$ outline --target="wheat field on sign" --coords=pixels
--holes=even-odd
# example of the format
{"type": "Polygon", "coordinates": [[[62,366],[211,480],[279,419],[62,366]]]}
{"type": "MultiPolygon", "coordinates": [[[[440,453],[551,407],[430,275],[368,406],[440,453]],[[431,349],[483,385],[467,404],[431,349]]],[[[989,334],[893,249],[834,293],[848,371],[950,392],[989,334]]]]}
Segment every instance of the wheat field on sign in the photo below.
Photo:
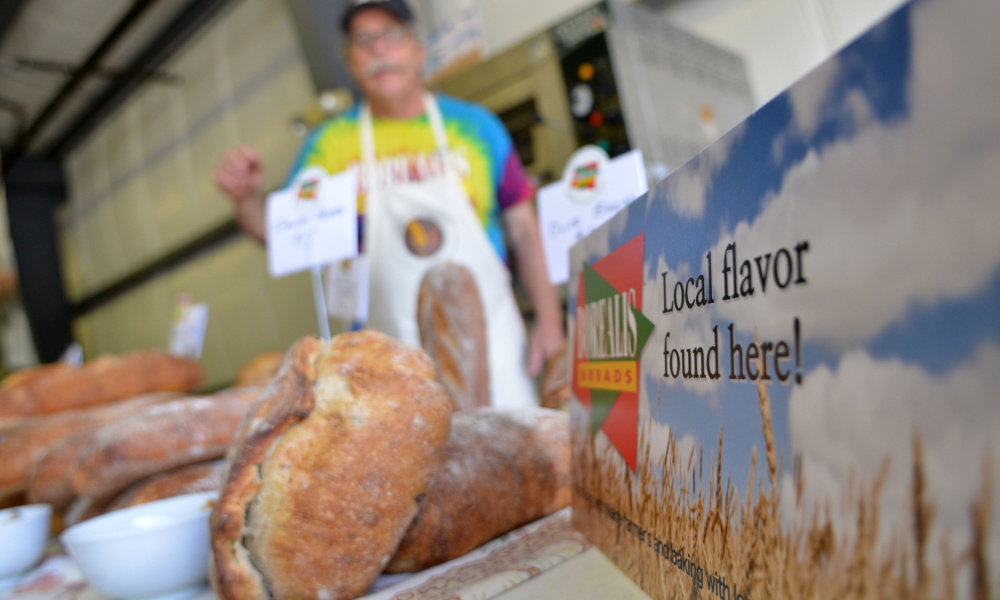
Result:
{"type": "MultiPolygon", "coordinates": [[[[928,532],[936,514],[928,497],[921,437],[913,434],[909,507],[905,506],[907,527],[894,530],[889,544],[878,544],[880,491],[887,468],[885,457],[872,457],[883,465],[874,481],[853,486],[836,505],[804,506],[804,480],[798,457],[790,457],[795,494],[777,494],[785,460],[775,450],[768,393],[764,384],[757,385],[767,473],[756,474],[757,448],[752,449],[748,482],[723,481],[721,459],[724,431],[720,429],[718,447],[706,449],[711,457],[706,465],[701,446],[682,453],[672,436],[660,460],[639,459],[635,473],[627,468],[610,445],[599,450],[592,436],[573,434],[576,491],[573,503],[575,524],[651,597],[658,600],[722,599],[726,600],[811,599],[907,599],[922,600],[964,598],[997,600],[999,585],[991,581],[987,534],[990,528],[992,466],[987,456],[982,459],[981,492],[967,509],[971,543],[965,548],[950,548],[947,535],[939,545],[931,545],[928,532]],[[856,516],[848,530],[837,532],[832,515],[847,508],[856,516]],[[796,519],[781,519],[785,502],[794,503],[796,519]]],[[[647,432],[639,428],[640,457],[651,455],[647,432]]]]}

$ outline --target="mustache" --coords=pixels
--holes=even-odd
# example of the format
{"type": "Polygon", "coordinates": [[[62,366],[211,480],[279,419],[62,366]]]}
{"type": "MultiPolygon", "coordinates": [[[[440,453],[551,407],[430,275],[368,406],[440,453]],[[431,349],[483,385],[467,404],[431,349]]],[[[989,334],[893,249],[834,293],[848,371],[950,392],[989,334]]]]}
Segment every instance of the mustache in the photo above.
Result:
{"type": "Polygon", "coordinates": [[[403,65],[396,61],[385,57],[378,57],[373,60],[364,71],[363,75],[366,77],[370,77],[378,74],[383,71],[399,71],[403,70],[403,65]]]}

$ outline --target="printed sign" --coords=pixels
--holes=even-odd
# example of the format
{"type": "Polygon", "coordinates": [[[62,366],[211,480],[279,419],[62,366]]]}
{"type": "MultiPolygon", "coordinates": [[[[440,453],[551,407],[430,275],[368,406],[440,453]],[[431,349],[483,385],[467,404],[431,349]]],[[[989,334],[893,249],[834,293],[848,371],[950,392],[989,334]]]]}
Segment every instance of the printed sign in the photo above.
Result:
{"type": "Polygon", "coordinates": [[[537,196],[538,211],[544,251],[550,279],[555,284],[566,283],[569,278],[569,247],[610,218],[630,202],[647,191],[648,187],[641,151],[634,150],[609,160],[605,151],[595,146],[585,146],[576,152],[567,163],[561,180],[540,189],[537,196]]]}
{"type": "Polygon", "coordinates": [[[1000,293],[1000,115],[997,110],[1000,2],[927,0],[904,6],[571,248],[569,298],[574,377],[570,407],[573,439],[575,524],[653,598],[787,599],[796,598],[989,598],[1000,593],[1000,293]]]}
{"type": "Polygon", "coordinates": [[[59,361],[66,364],[74,367],[78,367],[82,365],[84,361],[83,348],[78,342],[72,342],[63,352],[59,357],[59,361]]]}
{"type": "Polygon", "coordinates": [[[326,307],[328,315],[359,326],[365,323],[368,317],[369,295],[369,277],[368,256],[360,253],[357,257],[340,261],[330,266],[325,272],[326,290],[326,307]]]}
{"type": "Polygon", "coordinates": [[[205,336],[207,329],[207,322],[209,310],[208,304],[203,302],[195,303],[191,295],[182,293],[175,301],[169,344],[169,352],[174,355],[199,360],[201,356],[205,336]]]}
{"type": "Polygon", "coordinates": [[[274,278],[355,256],[357,252],[357,173],[350,171],[330,176],[321,168],[311,167],[299,174],[291,186],[270,195],[267,200],[267,223],[269,270],[274,278]]]}

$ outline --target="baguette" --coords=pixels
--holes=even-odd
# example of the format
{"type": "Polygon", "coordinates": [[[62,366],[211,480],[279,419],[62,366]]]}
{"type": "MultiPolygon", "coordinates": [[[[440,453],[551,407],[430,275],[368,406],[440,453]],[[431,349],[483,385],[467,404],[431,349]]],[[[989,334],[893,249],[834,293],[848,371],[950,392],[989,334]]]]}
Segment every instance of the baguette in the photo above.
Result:
{"type": "Polygon", "coordinates": [[[200,385],[204,377],[203,369],[197,362],[156,351],[139,351],[120,357],[101,357],[76,368],[56,368],[24,377],[13,384],[0,390],[0,419],[14,419],[100,405],[143,394],[160,391],[188,392],[200,385]]]}
{"type": "Polygon", "coordinates": [[[465,266],[445,261],[430,268],[421,282],[418,297],[417,318],[422,346],[435,364],[437,378],[451,396],[457,410],[490,406],[490,380],[486,323],[478,288],[471,272],[465,266]]]}
{"type": "Polygon", "coordinates": [[[29,385],[36,380],[49,376],[62,371],[75,368],[71,365],[63,362],[54,362],[21,369],[12,373],[0,381],[0,392],[22,386],[29,385]]]}
{"type": "Polygon", "coordinates": [[[487,408],[457,412],[453,415],[451,432],[445,450],[445,461],[435,474],[423,506],[406,533],[385,571],[391,573],[419,571],[461,556],[496,537],[569,505],[571,498],[571,457],[568,413],[542,408],[530,408],[513,411],[487,408]]]}
{"type": "Polygon", "coordinates": [[[96,428],[158,403],[167,401],[177,395],[172,393],[159,393],[140,396],[125,402],[29,418],[7,432],[0,442],[0,456],[4,457],[0,465],[0,495],[6,495],[13,491],[23,491],[36,464],[54,444],[74,433],[96,428]]]}
{"type": "Polygon", "coordinates": [[[184,494],[216,490],[220,489],[227,466],[225,459],[190,465],[150,477],[134,484],[117,496],[105,507],[104,512],[118,510],[184,494]]]}
{"type": "Polygon", "coordinates": [[[136,481],[178,467],[223,457],[244,413],[259,392],[258,388],[230,388],[211,396],[182,398],[154,406],[103,427],[97,433],[94,441],[82,453],[73,476],[74,495],[108,499],[136,481]]]}
{"type": "Polygon", "coordinates": [[[72,477],[75,471],[81,454],[94,440],[96,428],[86,431],[78,432],[54,444],[35,465],[27,482],[27,498],[30,503],[46,503],[52,505],[54,511],[65,510],[73,500],[74,496],[72,477]]]}
{"type": "Polygon", "coordinates": [[[424,496],[448,435],[452,402],[445,391],[434,379],[434,367],[423,351],[373,331],[342,334],[328,344],[306,337],[293,347],[280,372],[255,402],[230,448],[228,477],[210,518],[213,586],[221,600],[308,598],[331,600],[354,598],[366,592],[389,560],[424,496]]]}

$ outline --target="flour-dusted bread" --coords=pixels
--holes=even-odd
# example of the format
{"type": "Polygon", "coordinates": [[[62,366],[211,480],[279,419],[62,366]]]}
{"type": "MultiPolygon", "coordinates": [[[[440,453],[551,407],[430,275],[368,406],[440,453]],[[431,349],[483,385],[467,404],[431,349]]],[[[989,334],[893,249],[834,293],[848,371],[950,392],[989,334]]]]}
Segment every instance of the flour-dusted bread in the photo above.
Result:
{"type": "Polygon", "coordinates": [[[6,429],[0,440],[0,496],[25,489],[32,471],[48,450],[65,438],[75,433],[91,430],[120,419],[158,403],[168,401],[177,394],[161,393],[141,396],[129,400],[108,405],[33,417],[23,420],[19,425],[6,429]]]}
{"type": "Polygon", "coordinates": [[[80,456],[88,446],[94,442],[96,428],[72,434],[53,445],[36,464],[27,483],[27,500],[31,503],[44,503],[52,505],[54,510],[61,511],[67,508],[75,496],[72,481],[80,456]]]}
{"type": "Polygon", "coordinates": [[[246,411],[259,393],[260,388],[244,387],[230,389],[207,396],[182,398],[155,405],[103,427],[97,433],[94,441],[81,454],[73,478],[73,487],[76,495],[100,499],[109,499],[136,481],[178,467],[223,457],[246,411]]]}
{"type": "Polygon", "coordinates": [[[153,476],[135,483],[117,496],[104,508],[104,512],[108,512],[185,494],[218,490],[221,486],[227,467],[226,460],[215,460],[186,466],[153,476]]]}
{"type": "Polygon", "coordinates": [[[279,374],[255,402],[243,422],[228,455],[230,471],[210,520],[213,557],[213,586],[222,600],[313,598],[331,600],[354,598],[364,593],[386,565],[425,496],[432,475],[440,463],[450,424],[451,402],[445,390],[434,379],[434,368],[425,352],[372,330],[339,335],[328,344],[306,337],[292,348],[279,374]]]}
{"type": "Polygon", "coordinates": [[[235,387],[251,386],[266,386],[276,374],[284,360],[285,354],[282,352],[273,351],[260,354],[244,365],[237,375],[234,384],[235,387]]]}
{"type": "Polygon", "coordinates": [[[444,462],[435,474],[424,504],[408,530],[386,570],[391,573],[419,571],[461,556],[504,533],[531,522],[569,505],[571,498],[571,458],[568,413],[544,408],[533,407],[515,410],[484,408],[454,413],[444,462]]]}
{"type": "Polygon", "coordinates": [[[162,391],[187,392],[200,385],[204,377],[203,369],[198,362],[157,351],[146,350],[118,357],[111,356],[101,357],[76,368],[52,367],[35,371],[0,389],[0,421],[16,420],[27,416],[45,414],[100,405],[148,393],[162,391]]]}
{"type": "Polygon", "coordinates": [[[445,261],[429,269],[421,282],[418,297],[417,318],[422,346],[435,364],[437,378],[451,395],[457,410],[490,406],[490,380],[486,321],[477,285],[471,272],[465,266],[445,261]]]}

